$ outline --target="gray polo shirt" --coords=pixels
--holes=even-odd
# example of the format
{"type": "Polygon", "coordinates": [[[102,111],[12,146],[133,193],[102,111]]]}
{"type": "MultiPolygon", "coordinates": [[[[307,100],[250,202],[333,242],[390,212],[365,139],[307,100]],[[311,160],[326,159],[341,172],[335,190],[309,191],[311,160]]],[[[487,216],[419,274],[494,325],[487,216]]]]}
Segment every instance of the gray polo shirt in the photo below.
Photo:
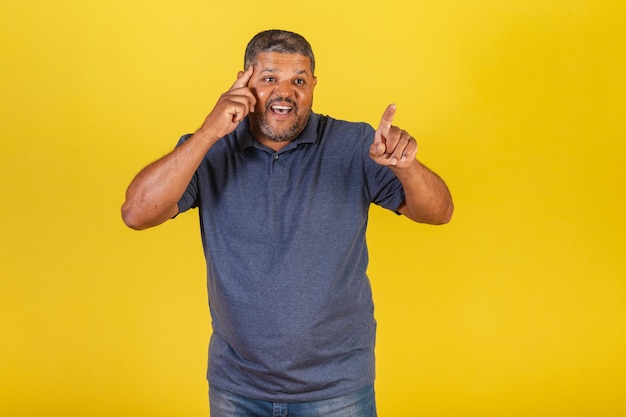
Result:
{"type": "Polygon", "coordinates": [[[374,136],[374,128],[364,123],[351,123],[312,113],[306,127],[299,137],[277,152],[256,142],[250,134],[248,118],[210,149],[178,205],[180,213],[194,207],[199,207],[202,240],[207,264],[209,300],[213,331],[209,349],[208,378],[210,385],[244,396],[269,401],[296,402],[325,399],[349,393],[374,381],[375,322],[370,284],[366,274],[368,255],[365,237],[369,206],[374,203],[395,211],[405,198],[401,185],[391,170],[372,162],[368,152],[374,136]]]}

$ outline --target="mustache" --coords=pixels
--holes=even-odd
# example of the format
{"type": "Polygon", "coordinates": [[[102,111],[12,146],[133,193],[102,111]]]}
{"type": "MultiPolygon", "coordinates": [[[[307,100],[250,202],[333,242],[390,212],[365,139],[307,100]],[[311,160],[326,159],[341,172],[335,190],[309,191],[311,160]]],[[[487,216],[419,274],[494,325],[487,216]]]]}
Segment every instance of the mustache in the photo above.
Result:
{"type": "Polygon", "coordinates": [[[298,109],[298,106],[296,102],[291,99],[287,97],[280,97],[280,96],[270,100],[269,99],[265,106],[266,111],[270,109],[270,108],[274,103],[281,102],[289,103],[292,106],[296,113],[297,113],[298,109]]]}

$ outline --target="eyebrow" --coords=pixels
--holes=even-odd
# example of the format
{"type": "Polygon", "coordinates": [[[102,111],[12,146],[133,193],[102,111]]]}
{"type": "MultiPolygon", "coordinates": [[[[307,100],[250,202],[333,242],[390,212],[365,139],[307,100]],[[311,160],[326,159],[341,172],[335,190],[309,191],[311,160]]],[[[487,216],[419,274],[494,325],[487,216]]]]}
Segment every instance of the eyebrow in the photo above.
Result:
{"type": "MultiPolygon", "coordinates": [[[[266,73],[264,72],[274,73],[278,72],[278,70],[274,68],[270,67],[268,68],[266,68],[260,71],[260,73],[266,73]]],[[[293,74],[299,75],[303,74],[307,74],[307,70],[303,69],[293,72],[295,73],[293,74]]]]}

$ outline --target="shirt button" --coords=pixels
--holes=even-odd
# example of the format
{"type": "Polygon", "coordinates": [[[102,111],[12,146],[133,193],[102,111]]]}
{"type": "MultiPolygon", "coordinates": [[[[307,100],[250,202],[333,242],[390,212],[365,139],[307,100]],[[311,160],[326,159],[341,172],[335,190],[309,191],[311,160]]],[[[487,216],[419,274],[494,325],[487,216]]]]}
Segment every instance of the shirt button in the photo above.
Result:
{"type": "Polygon", "coordinates": [[[279,158],[279,155],[274,155],[273,159],[276,160],[280,159],[279,158]]]}

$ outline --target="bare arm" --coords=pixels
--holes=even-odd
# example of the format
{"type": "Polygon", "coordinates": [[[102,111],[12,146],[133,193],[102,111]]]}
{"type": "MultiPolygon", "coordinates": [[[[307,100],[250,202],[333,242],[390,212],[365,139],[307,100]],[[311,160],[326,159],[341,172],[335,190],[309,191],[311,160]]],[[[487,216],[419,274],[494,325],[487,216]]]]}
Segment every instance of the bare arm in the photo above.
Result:
{"type": "Polygon", "coordinates": [[[396,109],[395,105],[389,105],[385,111],[375,135],[374,142],[370,149],[370,156],[374,161],[391,169],[400,181],[405,192],[405,202],[398,208],[399,212],[414,221],[429,224],[444,224],[450,221],[454,208],[451,195],[444,181],[436,174],[423,165],[416,159],[417,143],[408,133],[392,124],[396,109]]]}
{"type": "Polygon", "coordinates": [[[234,130],[237,126],[254,108],[256,100],[251,91],[247,88],[247,84],[255,69],[251,66],[244,72],[240,72],[237,79],[231,88],[222,95],[200,129],[183,144],[168,154],[144,168],[133,180],[126,191],[126,198],[121,210],[123,220],[128,227],[139,230],[159,225],[178,213],[178,203],[208,150],[221,138],[234,130]]]}

